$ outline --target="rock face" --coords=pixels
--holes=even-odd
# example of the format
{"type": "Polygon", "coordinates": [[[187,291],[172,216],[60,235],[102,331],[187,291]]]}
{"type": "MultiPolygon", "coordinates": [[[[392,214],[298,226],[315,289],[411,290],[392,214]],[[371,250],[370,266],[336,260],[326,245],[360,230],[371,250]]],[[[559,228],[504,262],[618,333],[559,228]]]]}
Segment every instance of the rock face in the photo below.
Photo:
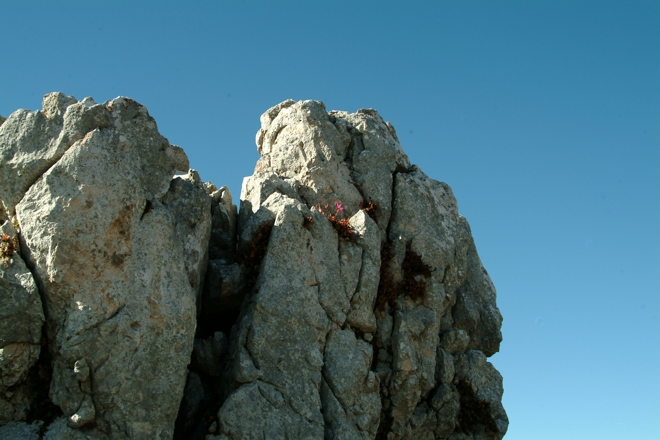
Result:
{"type": "Polygon", "coordinates": [[[244,181],[239,219],[240,249],[250,242],[262,224],[272,225],[268,247],[253,288],[246,293],[231,339],[226,370],[225,400],[218,412],[219,438],[308,438],[349,439],[502,438],[509,424],[501,405],[502,379],[486,358],[499,350],[501,317],[495,303],[495,290],[477,255],[467,222],[459,213],[451,188],[428,177],[408,160],[399,143],[394,128],[373,110],[360,110],[355,114],[328,111],[318,101],[285,101],[264,113],[256,142],[261,155],[253,175],[244,181]]]}
{"type": "MultiPolygon", "coordinates": [[[[157,132],[156,125],[143,106],[125,97],[97,105],[89,98],[79,102],[60,93],[45,96],[42,112],[16,111],[0,127],[1,164],[0,192],[6,217],[15,215],[21,230],[21,253],[26,259],[40,290],[46,317],[48,348],[53,359],[50,397],[67,419],[68,429],[90,426],[86,435],[115,438],[171,438],[190,360],[196,323],[195,317],[196,297],[201,291],[211,224],[211,199],[194,171],[172,178],[177,171],[188,171],[188,161],[182,149],[171,145],[157,132]]],[[[42,315],[34,312],[24,318],[32,326],[21,344],[39,343],[42,315]]],[[[31,277],[17,259],[10,269],[26,272],[23,290],[33,296],[30,285],[31,277]]],[[[20,359],[27,367],[39,352],[38,347],[20,359]]],[[[31,304],[40,304],[38,296],[31,304]]]]}
{"type": "Polygon", "coordinates": [[[285,101],[263,114],[256,144],[261,155],[253,175],[243,181],[239,214],[228,189],[203,182],[189,166],[184,152],[161,136],[144,107],[124,97],[101,104],[52,93],[44,98],[44,111],[16,111],[0,127],[0,193],[3,234],[21,239],[2,274],[0,340],[0,433],[41,431],[49,439],[105,438],[250,439],[255,438],[346,439],[501,439],[509,424],[502,405],[502,377],[486,359],[499,350],[501,320],[492,283],[480,261],[466,220],[459,213],[450,187],[427,176],[405,156],[394,129],[373,110],[328,113],[321,101],[285,101]],[[30,411],[43,402],[30,391],[29,374],[50,386],[49,397],[61,417],[32,417],[30,411]],[[33,371],[52,368],[52,380],[33,371]]]}

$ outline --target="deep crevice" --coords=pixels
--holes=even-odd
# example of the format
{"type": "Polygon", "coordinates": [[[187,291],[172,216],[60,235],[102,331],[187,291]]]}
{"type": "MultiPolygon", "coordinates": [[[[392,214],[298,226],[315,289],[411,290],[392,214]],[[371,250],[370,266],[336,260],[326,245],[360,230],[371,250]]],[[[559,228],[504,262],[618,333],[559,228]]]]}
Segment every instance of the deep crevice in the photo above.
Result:
{"type": "Polygon", "coordinates": [[[31,402],[31,406],[26,419],[26,423],[31,424],[36,421],[43,421],[39,434],[42,437],[50,424],[58,417],[62,416],[63,413],[59,406],[55,405],[50,398],[49,393],[53,373],[52,360],[52,355],[48,348],[48,342],[46,326],[45,323],[42,327],[41,349],[39,358],[29,371],[26,382],[31,402]]]}
{"type": "Polygon", "coordinates": [[[140,221],[142,221],[145,215],[150,212],[154,209],[152,202],[149,200],[147,200],[142,214],[140,218],[140,221]]]}
{"type": "MultiPolygon", "coordinates": [[[[240,292],[243,299],[239,306],[222,311],[209,311],[206,314],[203,306],[198,323],[195,339],[206,339],[213,336],[217,332],[222,332],[229,340],[241,315],[241,311],[245,309],[259,277],[262,262],[267,252],[274,221],[267,221],[257,228],[252,239],[241,243],[238,240],[231,263],[239,263],[242,267],[241,278],[245,281],[242,285],[240,292]]],[[[217,413],[224,402],[223,372],[218,376],[211,376],[196,369],[192,364],[188,369],[199,377],[201,384],[200,389],[194,389],[193,385],[186,381],[186,391],[180,404],[173,436],[173,440],[200,440],[204,439],[212,423],[217,420],[217,413]],[[201,397],[194,395],[199,392],[203,393],[201,397]]],[[[219,361],[222,371],[226,365],[228,353],[225,351],[219,361]]]]}

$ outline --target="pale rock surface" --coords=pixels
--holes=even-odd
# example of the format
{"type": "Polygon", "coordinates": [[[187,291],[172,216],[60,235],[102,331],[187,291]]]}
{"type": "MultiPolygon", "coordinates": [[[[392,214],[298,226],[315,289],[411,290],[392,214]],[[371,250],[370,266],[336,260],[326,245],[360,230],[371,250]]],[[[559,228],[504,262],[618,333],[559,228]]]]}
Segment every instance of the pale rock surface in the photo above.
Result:
{"type": "MultiPolygon", "coordinates": [[[[0,220],[16,215],[20,223],[21,254],[2,276],[12,308],[1,309],[17,323],[0,322],[0,341],[17,354],[9,362],[0,356],[3,391],[19,389],[38,356],[45,310],[49,352],[54,364],[50,396],[65,414],[46,427],[44,439],[204,438],[208,440],[271,439],[502,439],[509,423],[502,405],[502,377],[486,359],[499,350],[501,321],[493,285],[478,256],[467,221],[460,215],[450,186],[429,178],[405,156],[393,126],[372,109],[327,112],[322,102],[288,100],[264,112],[256,141],[261,156],[252,175],[243,181],[239,214],[228,189],[202,182],[181,149],[163,139],[144,107],[124,97],[98,105],[56,93],[45,96],[43,111],[17,111],[0,125],[0,220]]],[[[9,408],[0,424],[21,419],[30,402],[25,391],[11,402],[0,396],[0,413],[9,408]]],[[[28,436],[39,425],[11,424],[0,428],[28,436]]]]}
{"type": "Polygon", "coordinates": [[[43,101],[43,110],[31,112],[27,110],[17,110],[0,127],[0,199],[8,216],[13,215],[14,209],[29,187],[49,168],[55,163],[74,142],[80,139],[93,129],[108,127],[111,122],[107,111],[101,106],[95,105],[91,97],[79,102],[73,97],[57,92],[45,95],[43,101]]]}
{"type": "Polygon", "coordinates": [[[170,182],[170,188],[164,196],[161,201],[176,220],[175,226],[179,241],[184,245],[185,264],[189,282],[196,294],[197,317],[201,313],[202,299],[202,288],[207,266],[209,246],[208,246],[211,235],[211,210],[212,198],[207,196],[207,192],[197,171],[191,169],[187,174],[178,175],[170,182]]]}
{"type": "Polygon", "coordinates": [[[239,318],[232,332],[225,372],[225,399],[218,412],[218,433],[212,438],[385,438],[390,439],[429,438],[502,438],[509,424],[501,404],[501,377],[484,359],[499,350],[501,317],[495,303],[495,290],[478,257],[466,220],[458,214],[457,203],[449,186],[429,178],[405,156],[392,125],[383,121],[375,110],[360,110],[354,114],[336,111],[328,113],[321,102],[288,100],[264,112],[256,141],[261,156],[251,177],[244,179],[238,223],[239,248],[250,242],[263,224],[273,224],[267,251],[253,288],[244,293],[239,318]],[[379,285],[388,279],[397,288],[398,297],[378,303],[379,285]],[[490,408],[470,419],[466,416],[472,406],[490,408]],[[332,216],[350,226],[350,233],[328,220],[332,216]],[[383,243],[388,243],[393,259],[384,261],[383,243]],[[415,297],[409,289],[422,283],[421,294],[415,297]],[[417,257],[425,268],[409,266],[417,257]]]}
{"type": "Polygon", "coordinates": [[[211,226],[211,199],[195,171],[189,171],[186,153],[159,134],[154,121],[143,106],[123,96],[99,105],[89,97],[79,102],[60,93],[45,95],[43,110],[32,112],[18,110],[0,128],[0,196],[7,216],[15,212],[21,227],[22,253],[31,268],[43,297],[53,369],[50,397],[62,410],[66,420],[51,428],[46,438],[77,438],[80,427],[88,438],[171,438],[183,390],[195,332],[196,297],[201,293],[211,226]]]}

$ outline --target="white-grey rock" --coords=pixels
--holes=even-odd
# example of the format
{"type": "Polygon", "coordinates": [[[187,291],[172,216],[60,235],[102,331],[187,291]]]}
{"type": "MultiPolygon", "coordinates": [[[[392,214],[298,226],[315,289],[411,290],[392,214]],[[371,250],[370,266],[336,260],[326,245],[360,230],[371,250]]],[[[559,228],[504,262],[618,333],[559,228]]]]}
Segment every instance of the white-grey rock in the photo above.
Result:
{"type": "Polygon", "coordinates": [[[347,318],[349,324],[354,328],[367,333],[374,333],[378,329],[374,312],[380,274],[380,232],[377,225],[364,211],[360,210],[350,220],[350,224],[358,236],[357,246],[348,243],[344,240],[340,241],[340,255],[342,266],[342,275],[358,268],[357,283],[353,294],[354,279],[350,277],[350,283],[345,281],[347,293],[351,303],[351,309],[347,318]],[[351,257],[351,251],[357,254],[362,258],[358,261],[351,257]]]}
{"type": "MultiPolygon", "coordinates": [[[[108,436],[97,430],[87,430],[84,432],[80,430],[70,427],[67,418],[61,417],[56,419],[49,425],[43,437],[44,440],[107,440],[114,437],[112,436],[108,436]]],[[[114,435],[120,438],[121,434],[117,435],[114,435]]]]}
{"type": "MultiPolygon", "coordinates": [[[[491,356],[497,352],[502,338],[501,331],[502,317],[495,303],[496,295],[494,286],[478,256],[474,242],[470,235],[470,240],[467,255],[467,275],[465,283],[456,291],[456,304],[452,312],[455,328],[465,330],[470,337],[467,349],[482,351],[486,356],[491,356]]],[[[465,226],[469,228],[466,222],[465,226]]]]}
{"type": "Polygon", "coordinates": [[[184,246],[185,262],[188,279],[196,294],[197,316],[201,314],[203,281],[206,273],[211,232],[211,204],[212,198],[208,196],[197,171],[191,169],[187,174],[178,176],[171,180],[170,188],[164,196],[161,201],[176,220],[176,232],[184,246]]]}
{"type": "Polygon", "coordinates": [[[203,306],[202,313],[208,316],[218,316],[223,313],[237,310],[243,299],[245,280],[244,268],[240,265],[236,263],[229,264],[224,260],[209,260],[207,268],[202,301],[203,306]]]}
{"type": "Polygon", "coordinates": [[[67,149],[93,129],[108,126],[110,120],[108,113],[101,105],[96,105],[90,97],[78,103],[74,97],[57,92],[45,95],[43,101],[43,110],[32,112],[25,110],[16,110],[0,127],[0,199],[8,216],[13,215],[15,207],[35,180],[59,159],[67,149]]]}
{"type": "MultiPolygon", "coordinates": [[[[220,434],[235,438],[256,438],[266,434],[271,423],[281,435],[321,438],[447,438],[463,429],[459,424],[461,402],[471,403],[459,390],[464,384],[456,366],[467,349],[481,350],[489,356],[499,349],[501,317],[495,303],[495,291],[477,256],[466,220],[460,216],[450,187],[427,177],[418,167],[410,165],[391,124],[384,122],[375,110],[360,110],[355,114],[335,111],[328,113],[321,102],[288,100],[264,112],[256,141],[261,156],[252,175],[244,180],[238,225],[239,249],[252,240],[262,224],[274,222],[267,250],[252,289],[242,303],[240,316],[232,334],[225,377],[228,396],[218,413],[220,434]],[[266,382],[289,404],[278,408],[261,392],[266,382]],[[264,415],[256,422],[253,414],[264,415]]],[[[480,377],[496,389],[497,376],[485,374],[480,377]]],[[[504,412],[493,404],[490,416],[503,420],[504,412]]],[[[507,430],[502,424],[495,436],[507,430]]]]}
{"type": "Polygon", "coordinates": [[[256,141],[261,156],[252,175],[244,179],[239,214],[228,189],[202,182],[181,149],[162,138],[144,107],[124,97],[98,105],[89,98],[79,102],[60,93],[44,97],[44,111],[17,111],[0,126],[0,221],[16,215],[21,225],[21,252],[2,274],[9,307],[0,311],[18,322],[0,321],[0,391],[14,392],[11,402],[0,394],[0,423],[23,417],[30,403],[24,383],[28,370],[38,357],[45,310],[49,351],[53,357],[52,399],[65,413],[47,429],[45,439],[172,438],[178,410],[177,436],[226,440],[274,438],[319,439],[501,439],[509,423],[502,405],[502,378],[486,359],[499,349],[501,320],[492,283],[480,260],[467,222],[460,214],[450,186],[427,177],[404,153],[393,126],[372,109],[327,112],[322,102],[288,100],[264,112],[256,141]],[[197,317],[202,322],[193,343],[197,317]]]}
{"type": "Polygon", "coordinates": [[[473,412],[479,416],[477,422],[471,424],[470,429],[463,428],[473,434],[474,438],[493,439],[501,439],[507,431],[509,421],[501,402],[503,393],[502,378],[500,374],[487,359],[486,355],[482,352],[477,350],[470,350],[455,357],[456,382],[458,386],[458,390],[461,395],[461,406],[478,402],[473,412]]]}
{"type": "Polygon", "coordinates": [[[14,209],[21,226],[21,243],[45,302],[49,341],[54,367],[50,398],[63,409],[68,425],[62,432],[77,432],[69,426],[80,427],[93,421],[95,435],[117,438],[171,438],[193,346],[196,299],[204,274],[211,216],[210,198],[195,172],[172,179],[176,172],[188,172],[188,160],[180,147],[174,146],[158,133],[156,124],[142,105],[121,97],[97,106],[89,97],[76,104],[58,94],[46,96],[43,112],[15,112],[0,129],[3,182],[16,177],[16,183],[1,189],[0,196],[8,213],[14,209]],[[84,381],[77,376],[84,362],[92,373],[84,381]],[[20,177],[30,169],[30,178],[20,177]]]}
{"type": "Polygon", "coordinates": [[[354,332],[350,330],[335,329],[329,333],[326,341],[323,372],[324,380],[334,399],[329,403],[324,402],[324,408],[334,409],[337,401],[342,411],[337,410],[327,418],[331,425],[337,423],[345,427],[342,433],[335,432],[336,438],[359,438],[370,439],[375,437],[380,419],[381,404],[379,395],[380,385],[378,377],[370,368],[373,356],[373,349],[371,345],[364,341],[357,339],[354,332]],[[340,422],[336,419],[346,419],[340,422]]]}
{"type": "MultiPolygon", "coordinates": [[[[330,321],[320,302],[316,276],[308,255],[302,251],[315,244],[312,233],[302,228],[303,216],[312,214],[308,208],[296,200],[274,193],[265,202],[260,211],[274,213],[275,219],[266,256],[261,264],[261,272],[253,294],[232,336],[230,352],[234,357],[228,374],[237,382],[237,388],[227,399],[218,413],[221,434],[239,438],[261,438],[268,433],[276,438],[286,435],[292,438],[318,438],[323,436],[323,420],[319,393],[323,360],[323,345],[330,321]],[[282,395],[281,406],[262,396],[263,383],[269,384],[282,395]],[[255,423],[255,417],[260,417],[260,421],[255,423]],[[287,260],[286,266],[280,263],[287,260]]],[[[257,211],[249,221],[257,219],[262,215],[257,211]]]]}
{"type": "Polygon", "coordinates": [[[183,431],[189,431],[195,421],[195,418],[204,403],[206,396],[205,390],[199,375],[193,371],[189,371],[187,376],[186,385],[184,390],[184,394],[179,411],[179,417],[183,422],[183,431]]]}

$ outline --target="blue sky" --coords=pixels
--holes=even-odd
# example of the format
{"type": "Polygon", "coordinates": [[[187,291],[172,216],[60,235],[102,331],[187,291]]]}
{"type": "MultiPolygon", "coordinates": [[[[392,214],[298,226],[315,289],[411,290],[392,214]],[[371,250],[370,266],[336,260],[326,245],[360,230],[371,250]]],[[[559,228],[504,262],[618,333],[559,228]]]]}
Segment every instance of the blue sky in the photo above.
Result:
{"type": "Polygon", "coordinates": [[[204,180],[228,186],[238,200],[242,178],[251,174],[258,155],[254,142],[261,112],[288,98],[322,100],[329,109],[375,108],[395,126],[407,154],[431,177],[449,183],[458,199],[460,212],[469,219],[480,255],[498,290],[498,303],[504,317],[502,351],[490,359],[504,376],[504,404],[511,422],[507,439],[659,439],[660,389],[660,25],[660,2],[478,1],[379,2],[359,1],[321,2],[139,2],[6,1],[0,9],[0,114],[6,117],[17,108],[39,109],[43,95],[54,90],[102,102],[123,94],[143,103],[157,120],[161,133],[184,148],[204,180]]]}

